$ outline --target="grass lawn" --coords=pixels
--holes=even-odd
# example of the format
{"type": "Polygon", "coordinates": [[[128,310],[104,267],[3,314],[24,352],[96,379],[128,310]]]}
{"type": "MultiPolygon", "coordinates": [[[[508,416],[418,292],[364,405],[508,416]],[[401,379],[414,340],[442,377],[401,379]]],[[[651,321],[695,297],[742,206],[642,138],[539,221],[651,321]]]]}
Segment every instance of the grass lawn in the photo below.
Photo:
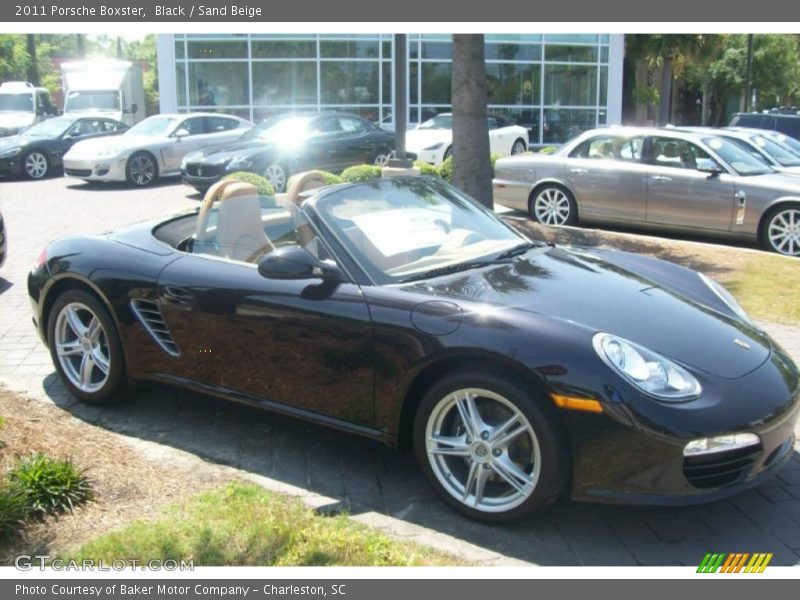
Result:
{"type": "Polygon", "coordinates": [[[583,228],[555,228],[541,225],[528,220],[510,219],[509,223],[533,239],[541,239],[561,244],[607,247],[650,255],[680,264],[703,273],[724,285],[739,301],[753,319],[791,325],[800,325],[800,259],[763,252],[755,252],[724,245],[709,245],[690,243],[680,240],[646,237],[611,231],[583,228]]]}
{"type": "Polygon", "coordinates": [[[456,558],[429,548],[393,539],[377,531],[352,521],[344,515],[330,517],[319,515],[295,498],[267,491],[253,484],[234,482],[225,486],[189,498],[164,510],[163,516],[155,521],[140,520],[82,545],[77,552],[62,557],[68,559],[102,559],[108,562],[121,557],[146,561],[152,559],[194,560],[195,566],[220,566],[225,565],[258,566],[336,565],[355,566],[452,565],[460,564],[456,558]]]}

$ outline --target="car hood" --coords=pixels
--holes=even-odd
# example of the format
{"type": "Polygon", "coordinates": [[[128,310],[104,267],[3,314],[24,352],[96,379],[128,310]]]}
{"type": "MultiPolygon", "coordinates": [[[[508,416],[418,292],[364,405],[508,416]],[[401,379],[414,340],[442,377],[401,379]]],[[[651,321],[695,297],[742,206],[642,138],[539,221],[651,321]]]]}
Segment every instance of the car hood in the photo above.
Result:
{"type": "Polygon", "coordinates": [[[789,175],[796,177],[800,176],[800,166],[793,166],[789,167],[779,167],[778,172],[782,174],[789,175]]]}
{"type": "Polygon", "coordinates": [[[0,129],[8,128],[9,129],[25,128],[32,125],[35,117],[33,113],[19,112],[0,112],[0,129]]]}
{"type": "Polygon", "coordinates": [[[668,287],[615,264],[613,251],[603,251],[603,259],[588,252],[558,247],[535,251],[508,262],[415,283],[409,290],[429,295],[536,314],[581,326],[597,332],[607,332],[631,340],[687,366],[724,378],[740,378],[765,363],[771,352],[771,343],[768,336],[748,323],[721,313],[688,299],[668,287]],[[745,348],[737,340],[750,348],[745,348]]]}
{"type": "Polygon", "coordinates": [[[186,157],[188,161],[197,163],[201,162],[209,164],[220,163],[226,162],[233,158],[243,156],[250,156],[254,154],[272,149],[279,145],[275,142],[268,142],[261,140],[245,140],[235,142],[206,147],[200,150],[191,153],[186,157]]]}
{"type": "Polygon", "coordinates": [[[24,146],[28,142],[28,138],[26,138],[19,134],[0,138],[0,152],[4,151],[13,147],[19,147],[24,146]]]}
{"type": "Polygon", "coordinates": [[[452,131],[448,129],[416,129],[406,132],[406,149],[410,151],[420,151],[430,146],[440,143],[450,143],[452,140],[452,131]]]}

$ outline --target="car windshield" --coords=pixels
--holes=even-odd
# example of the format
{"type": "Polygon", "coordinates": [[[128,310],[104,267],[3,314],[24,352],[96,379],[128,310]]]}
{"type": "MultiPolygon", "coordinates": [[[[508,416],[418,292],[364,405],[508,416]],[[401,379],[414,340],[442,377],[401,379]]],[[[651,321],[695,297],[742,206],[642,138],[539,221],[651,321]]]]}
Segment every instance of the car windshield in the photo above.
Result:
{"type": "Polygon", "coordinates": [[[524,244],[528,241],[503,223],[491,212],[444,182],[426,177],[411,177],[379,180],[334,189],[318,197],[315,207],[322,221],[374,282],[380,285],[427,278],[451,271],[464,270],[496,258],[498,254],[524,244]]]}
{"type": "Polygon", "coordinates": [[[65,112],[86,111],[95,110],[118,111],[120,107],[119,91],[73,91],[68,94],[65,104],[65,112]]]}
{"type": "Polygon", "coordinates": [[[53,138],[61,136],[75,121],[75,117],[55,117],[41,122],[25,131],[24,135],[31,137],[44,137],[53,138]]]}
{"type": "Polygon", "coordinates": [[[416,129],[452,129],[453,117],[449,114],[440,114],[418,125],[416,129]]]}
{"type": "Polygon", "coordinates": [[[703,142],[728,164],[738,174],[744,176],[762,175],[773,172],[773,169],[762,160],[742,148],[733,141],[721,137],[713,136],[703,137],[703,142]]]}
{"type": "Polygon", "coordinates": [[[800,141],[792,137],[776,132],[771,132],[766,134],[769,137],[788,147],[800,156],[800,141]]]}
{"type": "Polygon", "coordinates": [[[313,117],[305,117],[297,116],[269,119],[254,127],[242,136],[243,139],[252,139],[266,141],[282,139],[286,139],[290,140],[299,136],[305,135],[309,128],[310,123],[313,117]]]}
{"type": "Polygon", "coordinates": [[[31,113],[34,109],[34,105],[33,94],[29,92],[23,93],[0,93],[0,112],[20,112],[31,113]]]}
{"type": "Polygon", "coordinates": [[[757,146],[769,155],[779,164],[784,167],[789,167],[800,166],[800,156],[779,143],[766,137],[759,135],[753,135],[748,138],[757,146]]]}
{"type": "Polygon", "coordinates": [[[180,120],[178,117],[155,116],[146,119],[129,129],[124,135],[128,135],[133,136],[137,135],[152,136],[164,136],[170,134],[180,120]]]}

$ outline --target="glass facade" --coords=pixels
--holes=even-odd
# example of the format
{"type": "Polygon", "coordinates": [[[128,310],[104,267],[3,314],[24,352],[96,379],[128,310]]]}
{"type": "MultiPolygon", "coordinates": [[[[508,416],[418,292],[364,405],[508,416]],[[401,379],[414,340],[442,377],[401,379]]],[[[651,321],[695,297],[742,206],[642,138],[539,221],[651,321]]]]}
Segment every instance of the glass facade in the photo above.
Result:
{"type": "MultiPolygon", "coordinates": [[[[174,46],[173,76],[178,111],[211,110],[231,113],[257,121],[285,112],[343,110],[357,113],[375,122],[392,122],[392,82],[394,47],[392,34],[240,34],[201,35],[180,34],[169,37],[174,46]]],[[[562,142],[585,129],[608,122],[609,57],[609,35],[584,34],[486,34],[486,71],[490,113],[501,114],[529,129],[532,145],[562,142]]],[[[452,46],[450,34],[413,34],[408,36],[408,122],[417,123],[451,109],[451,74],[452,46]]]]}

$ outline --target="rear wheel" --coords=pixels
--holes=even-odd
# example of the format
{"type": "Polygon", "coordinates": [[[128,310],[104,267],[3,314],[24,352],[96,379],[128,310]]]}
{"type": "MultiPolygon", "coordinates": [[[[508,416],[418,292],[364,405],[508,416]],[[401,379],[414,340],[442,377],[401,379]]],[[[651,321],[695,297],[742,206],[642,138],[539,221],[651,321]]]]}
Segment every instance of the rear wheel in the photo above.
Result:
{"type": "Polygon", "coordinates": [[[73,395],[87,403],[107,403],[119,398],[123,391],[124,379],[124,360],[121,346],[114,322],[107,310],[95,296],[83,290],[69,290],[57,298],[50,312],[48,323],[48,344],[53,362],[64,384],[73,395]]]}
{"type": "Polygon", "coordinates": [[[376,152],[372,159],[372,164],[380,167],[386,166],[390,157],[390,151],[386,149],[381,149],[376,152]]]}
{"type": "Polygon", "coordinates": [[[789,204],[777,207],[770,211],[764,220],[761,233],[762,242],[768,250],[789,256],[800,256],[800,204],[789,204]]]}
{"type": "Polygon", "coordinates": [[[415,418],[414,433],[415,449],[420,466],[439,495],[456,510],[472,518],[485,521],[505,521],[519,519],[546,508],[560,496],[568,482],[569,468],[568,452],[561,428],[553,409],[530,394],[530,387],[512,379],[481,372],[458,372],[444,378],[432,386],[422,400],[415,418]]]}
{"type": "Polygon", "coordinates": [[[22,164],[24,173],[27,178],[35,180],[45,177],[49,171],[49,162],[46,155],[39,151],[33,151],[26,154],[22,164]]]}
{"type": "Polygon", "coordinates": [[[526,152],[527,148],[525,142],[521,139],[517,139],[512,146],[510,154],[515,155],[520,154],[526,152]]]}
{"type": "Polygon", "coordinates": [[[147,186],[155,180],[158,176],[158,167],[153,156],[146,152],[137,152],[129,158],[126,168],[126,174],[128,182],[134,185],[141,187],[147,186]]]}
{"type": "Polygon", "coordinates": [[[571,193],[563,187],[555,185],[545,185],[534,192],[530,208],[531,216],[537,221],[543,224],[556,226],[571,225],[577,222],[577,206],[571,193]]]}

